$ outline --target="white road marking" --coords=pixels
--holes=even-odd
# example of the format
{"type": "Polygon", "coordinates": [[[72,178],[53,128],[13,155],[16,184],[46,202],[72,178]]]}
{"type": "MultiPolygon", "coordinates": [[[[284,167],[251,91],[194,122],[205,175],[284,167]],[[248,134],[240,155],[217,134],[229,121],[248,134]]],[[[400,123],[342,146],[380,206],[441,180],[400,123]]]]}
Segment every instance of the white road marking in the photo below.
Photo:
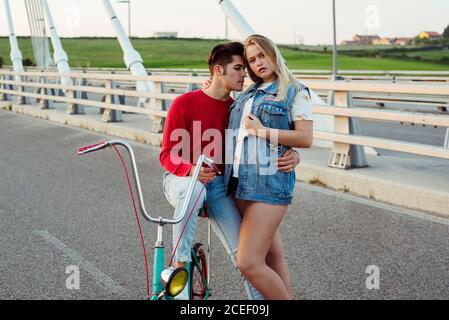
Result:
{"type": "Polygon", "coordinates": [[[63,255],[71,259],[75,265],[87,272],[94,280],[98,286],[114,293],[119,294],[125,295],[129,295],[129,292],[96,267],[95,265],[85,259],[58,239],[51,234],[46,230],[34,230],[33,233],[45,239],[46,243],[53,246],[61,251],[63,255]]]}

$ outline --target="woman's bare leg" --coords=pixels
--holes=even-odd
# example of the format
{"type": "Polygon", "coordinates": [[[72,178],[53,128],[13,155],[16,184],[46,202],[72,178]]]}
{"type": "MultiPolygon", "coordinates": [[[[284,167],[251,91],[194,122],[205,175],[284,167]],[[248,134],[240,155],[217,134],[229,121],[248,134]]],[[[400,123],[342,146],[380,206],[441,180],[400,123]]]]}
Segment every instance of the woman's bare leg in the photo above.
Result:
{"type": "MultiPolygon", "coordinates": [[[[286,261],[283,248],[281,237],[278,229],[275,234],[273,241],[269,249],[265,260],[267,265],[276,272],[280,276],[284,283],[291,297],[293,297],[293,292],[291,283],[291,279],[288,267],[286,261]]],[[[238,208],[241,213],[245,212],[247,204],[251,202],[235,198],[234,199],[238,208]]]]}
{"type": "Polygon", "coordinates": [[[235,200],[236,205],[242,216],[246,209],[247,205],[249,202],[249,201],[238,199],[234,197],[234,202],[235,200]]]}
{"type": "Polygon", "coordinates": [[[267,265],[271,268],[280,276],[284,283],[291,297],[293,297],[293,293],[290,274],[284,252],[283,247],[282,240],[280,234],[279,227],[275,234],[275,236],[269,250],[267,255],[266,260],[267,265]]]}
{"type": "Polygon", "coordinates": [[[272,244],[279,225],[286,212],[287,206],[272,205],[259,202],[249,202],[243,215],[238,249],[237,254],[237,264],[240,270],[244,275],[261,294],[267,299],[291,299],[291,295],[280,276],[266,264],[267,253],[272,244]]]}

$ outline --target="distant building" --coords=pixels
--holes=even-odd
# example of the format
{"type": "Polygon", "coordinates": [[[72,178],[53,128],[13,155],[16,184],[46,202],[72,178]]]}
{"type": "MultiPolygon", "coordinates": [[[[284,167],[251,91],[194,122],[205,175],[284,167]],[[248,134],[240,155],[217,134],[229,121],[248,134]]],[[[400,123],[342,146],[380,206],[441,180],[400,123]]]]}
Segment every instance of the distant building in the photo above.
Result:
{"type": "Polygon", "coordinates": [[[406,37],[398,38],[390,38],[386,37],[378,40],[373,40],[373,44],[376,45],[407,45],[412,44],[413,40],[413,38],[404,38],[406,37]]]}
{"type": "Polygon", "coordinates": [[[159,38],[176,38],[178,37],[178,33],[176,32],[154,32],[153,35],[154,37],[159,38]]]}
{"type": "Polygon", "coordinates": [[[379,41],[380,39],[381,38],[377,35],[355,35],[354,37],[353,35],[352,41],[346,40],[342,42],[342,45],[369,45],[373,44],[373,41],[379,41]]]}
{"type": "Polygon", "coordinates": [[[413,38],[409,38],[403,37],[401,38],[396,38],[394,42],[394,44],[399,45],[409,45],[413,43],[413,38]]]}
{"type": "Polygon", "coordinates": [[[395,42],[395,38],[391,38],[386,37],[379,39],[374,39],[372,43],[374,45],[390,45],[394,43],[395,42]]]}
{"type": "Polygon", "coordinates": [[[421,39],[429,39],[433,40],[435,39],[439,39],[441,36],[438,32],[424,31],[420,33],[419,32],[418,38],[421,39]]]}
{"type": "Polygon", "coordinates": [[[413,42],[413,38],[391,38],[385,37],[381,38],[377,35],[355,35],[351,41],[347,40],[342,42],[342,45],[407,45],[412,43],[413,42]]]}
{"type": "Polygon", "coordinates": [[[373,44],[373,41],[378,40],[380,40],[380,37],[377,35],[355,35],[352,40],[355,42],[359,43],[357,44],[368,45],[373,44]]]}

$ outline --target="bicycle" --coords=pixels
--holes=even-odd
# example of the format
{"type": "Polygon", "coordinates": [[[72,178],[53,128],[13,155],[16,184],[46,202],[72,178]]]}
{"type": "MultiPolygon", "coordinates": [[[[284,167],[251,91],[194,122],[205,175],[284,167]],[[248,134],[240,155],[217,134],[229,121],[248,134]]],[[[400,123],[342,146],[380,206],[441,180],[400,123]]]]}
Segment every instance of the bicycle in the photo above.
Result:
{"type": "MultiPolygon", "coordinates": [[[[144,254],[146,268],[147,292],[147,299],[156,300],[169,300],[173,299],[183,290],[185,286],[188,286],[189,298],[192,299],[206,300],[210,295],[210,268],[208,254],[210,251],[210,243],[211,227],[209,221],[208,230],[208,250],[202,243],[196,243],[191,247],[192,262],[186,264],[186,267],[164,267],[165,257],[165,246],[163,242],[163,227],[167,224],[176,224],[183,220],[186,214],[200,169],[203,163],[218,171],[214,161],[204,155],[200,156],[187,192],[187,196],[182,208],[180,217],[176,219],[166,219],[161,217],[155,218],[150,216],[146,211],[134,154],[133,150],[129,143],[121,140],[112,140],[78,148],[78,156],[103,149],[109,146],[114,148],[120,158],[127,177],[134,209],[138,223],[144,254]],[[138,195],[140,212],[147,221],[154,223],[158,225],[156,242],[154,246],[154,257],[152,287],[153,292],[150,299],[149,287],[147,258],[145,246],[136,209],[133,193],[126,166],[120,154],[115,145],[121,145],[127,150],[130,156],[135,185],[138,195]]],[[[203,217],[207,209],[203,208],[201,213],[203,217]]]]}

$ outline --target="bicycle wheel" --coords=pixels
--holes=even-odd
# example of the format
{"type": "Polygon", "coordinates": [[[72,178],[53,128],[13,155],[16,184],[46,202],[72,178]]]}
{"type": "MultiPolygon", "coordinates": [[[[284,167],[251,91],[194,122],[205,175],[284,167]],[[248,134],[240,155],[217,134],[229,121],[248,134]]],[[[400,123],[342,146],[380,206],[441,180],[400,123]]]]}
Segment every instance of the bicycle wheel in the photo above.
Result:
{"type": "Polygon", "coordinates": [[[204,300],[208,298],[209,294],[208,282],[209,278],[209,274],[207,268],[207,251],[204,245],[200,243],[196,243],[192,249],[192,261],[190,269],[190,282],[191,286],[190,293],[191,300],[204,300]]]}

